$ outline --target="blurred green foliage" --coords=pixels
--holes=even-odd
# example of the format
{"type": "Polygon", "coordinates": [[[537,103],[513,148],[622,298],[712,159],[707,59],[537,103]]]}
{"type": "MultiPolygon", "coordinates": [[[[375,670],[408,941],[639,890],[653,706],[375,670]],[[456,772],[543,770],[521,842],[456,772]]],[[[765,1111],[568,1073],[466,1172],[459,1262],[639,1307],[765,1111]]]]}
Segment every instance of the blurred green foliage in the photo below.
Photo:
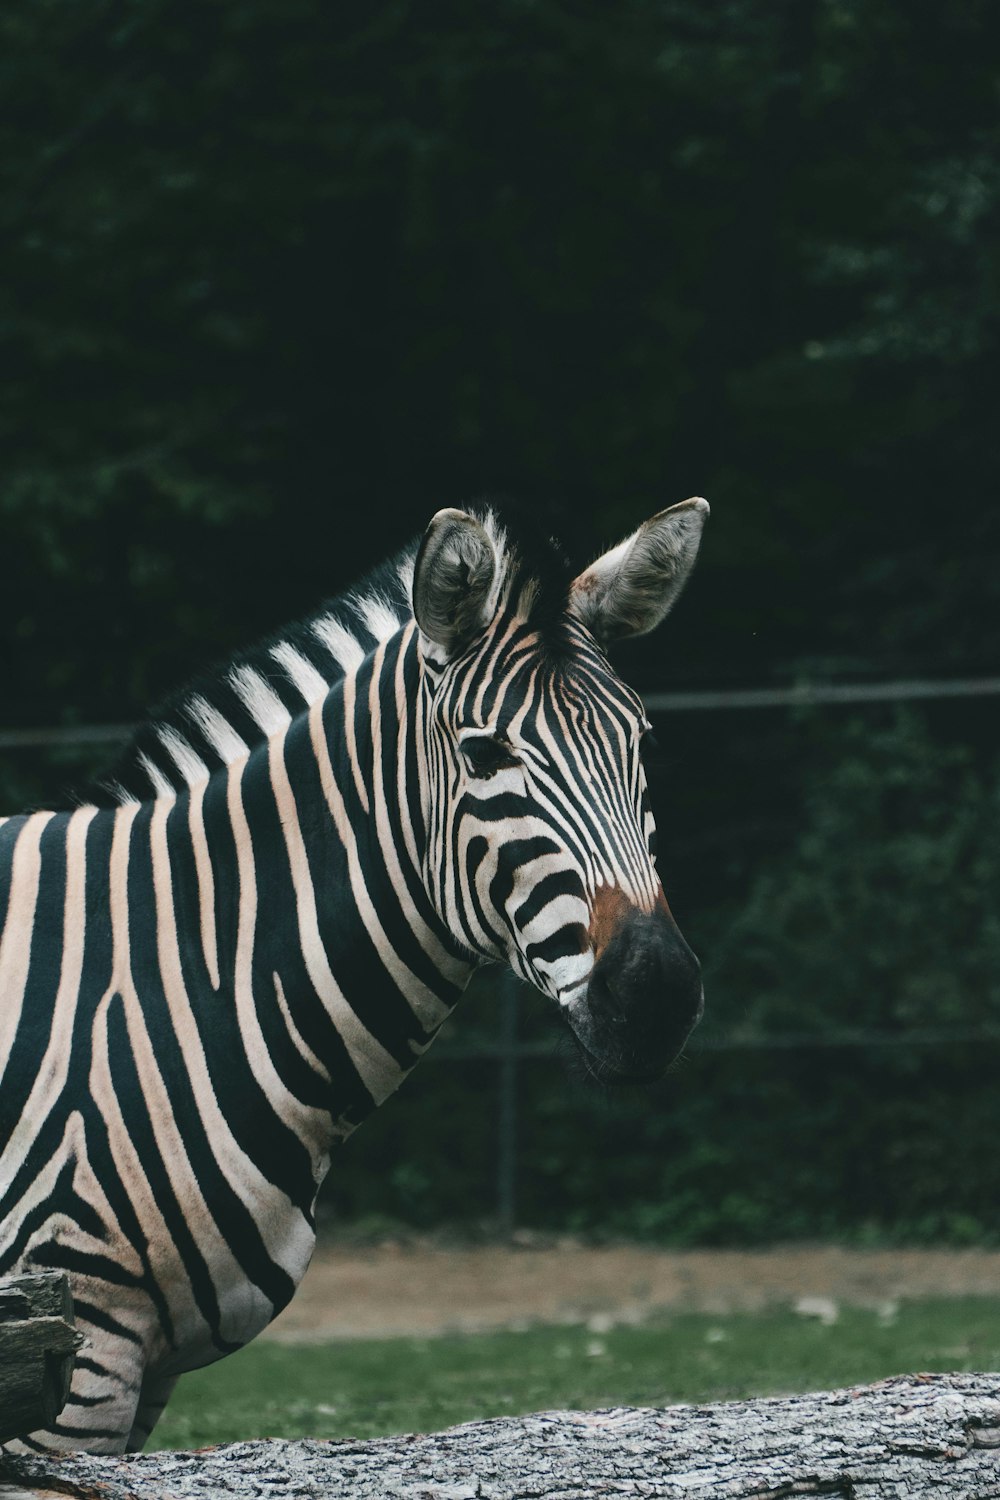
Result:
{"type": "MultiPolygon", "coordinates": [[[[681,1065],[655,1090],[607,1094],[563,1074],[555,1060],[521,1064],[518,1205],[521,1222],[549,1229],[635,1235],[677,1244],[744,1244],[805,1237],[965,1243],[1000,1240],[1000,1158],[992,1146],[998,1123],[996,1075],[1000,1049],[1000,930],[994,898],[1000,886],[1000,761],[978,770],[969,750],[935,740],[917,714],[896,712],[878,728],[862,718],[823,734],[796,798],[787,845],[762,862],[744,893],[708,910],[697,926],[705,955],[706,1015],[681,1065]],[[743,1045],[733,1050],[704,1050],[726,1039],[743,1045]]],[[[381,1111],[335,1161],[324,1195],[328,1212],[341,1221],[386,1214],[425,1228],[447,1220],[488,1221],[494,1213],[498,1114],[495,1064],[428,1062],[407,1085],[398,1111],[381,1111]]],[[[452,1033],[463,1045],[490,1031],[497,997],[482,992],[464,1003],[452,1033]]],[[[529,1039],[544,1035],[542,1004],[525,991],[521,1031],[529,1039]]],[[[820,716],[803,726],[815,735],[820,716]]]]}
{"type": "MultiPolygon", "coordinates": [[[[997,1156],[995,1152],[997,1045],[943,1043],[932,1049],[825,1047],[693,1053],[667,1083],[642,1096],[600,1095],[568,1077],[555,1061],[522,1063],[519,1089],[517,1223],[536,1230],[643,1239],[669,1245],[763,1245],[777,1241],[833,1239],[863,1244],[1000,1244],[997,1156]]],[[[341,1233],[354,1223],[373,1235],[446,1225],[468,1234],[491,1233],[496,1225],[495,1170],[499,1111],[494,1069],[485,1063],[444,1065],[428,1062],[413,1076],[395,1107],[377,1112],[335,1159],[321,1197],[322,1224],[341,1233]]]]}
{"type": "Polygon", "coordinates": [[[761,868],[728,931],[712,947],[707,982],[721,992],[721,1010],[731,996],[745,997],[736,1027],[754,1036],[768,1029],[822,1034],[826,1031],[996,1027],[1000,1038],[1000,913],[995,898],[1000,889],[1000,760],[979,771],[971,748],[930,737],[916,713],[900,713],[884,727],[856,718],[839,733],[824,735],[820,767],[810,766],[802,799],[800,832],[791,851],[761,868]]]}
{"type": "MultiPolygon", "coordinates": [[[[1000,10],[983,0],[926,10],[902,0],[622,0],[615,6],[557,0],[322,5],[316,0],[13,0],[0,11],[0,511],[4,724],[126,720],[204,663],[336,591],[439,508],[494,489],[518,492],[583,557],[665,503],[704,492],[715,510],[695,584],[663,632],[622,652],[623,670],[642,689],[839,674],[993,673],[1000,649],[1000,457],[995,436],[1000,367],[1000,10]]],[[[651,777],[670,901],[708,969],[708,1032],[995,1025],[997,998],[995,699],[898,721],[877,708],[841,735],[836,715],[677,715],[651,777]]],[[[523,1210],[539,1221],[612,1225],[683,1238],[746,1238],[902,1224],[919,1236],[997,1231],[996,1133],[991,1050],[835,1052],[705,1055],[689,1062],[654,1100],[596,1102],[534,1064],[526,1077],[523,1210]]],[[[401,1103],[374,1120],[336,1166],[342,1210],[391,1212],[420,1221],[489,1209],[488,1118],[467,1109],[477,1075],[426,1065],[401,1103]]],[[[6,756],[0,774],[4,806],[43,802],[100,761],[69,753],[6,756]]]]}
{"type": "Polygon", "coordinates": [[[997,66],[1000,14],[985,0],[925,12],[901,0],[624,0],[616,6],[501,0],[427,7],[382,0],[358,10],[309,1],[13,0],[0,14],[0,326],[7,377],[0,409],[0,508],[5,566],[0,625],[8,650],[5,707],[11,718],[129,717],[193,666],[332,592],[440,506],[503,487],[523,493],[583,554],[664,502],[706,492],[717,509],[695,604],[683,604],[670,639],[637,649],[637,680],[761,678],[819,664],[879,671],[995,662],[1000,639],[995,401],[1000,274],[997,66]]]}

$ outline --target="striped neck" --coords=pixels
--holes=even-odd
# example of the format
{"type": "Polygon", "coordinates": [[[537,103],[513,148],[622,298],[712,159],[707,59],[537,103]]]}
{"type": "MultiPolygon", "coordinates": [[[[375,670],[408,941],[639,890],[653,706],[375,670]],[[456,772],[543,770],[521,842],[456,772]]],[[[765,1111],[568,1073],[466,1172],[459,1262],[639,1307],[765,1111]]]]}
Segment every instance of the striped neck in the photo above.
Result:
{"type": "Polygon", "coordinates": [[[395,1089],[429,1044],[463,991],[473,969],[473,960],[450,935],[430,902],[423,880],[425,830],[418,781],[421,674],[412,624],[384,643],[283,732],[255,750],[243,766],[228,769],[228,805],[236,838],[242,922],[248,921],[244,891],[255,875],[268,904],[258,901],[252,948],[253,970],[278,976],[274,982],[280,1023],[295,1045],[296,1032],[333,1084],[334,1114],[345,1133],[395,1089]]]}

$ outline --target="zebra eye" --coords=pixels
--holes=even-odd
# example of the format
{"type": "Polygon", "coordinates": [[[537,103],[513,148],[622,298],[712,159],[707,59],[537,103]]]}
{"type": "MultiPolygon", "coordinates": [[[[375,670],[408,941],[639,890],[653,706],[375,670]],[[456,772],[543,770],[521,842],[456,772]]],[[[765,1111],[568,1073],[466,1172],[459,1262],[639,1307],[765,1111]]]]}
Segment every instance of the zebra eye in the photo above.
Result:
{"type": "Polygon", "coordinates": [[[516,758],[507,742],[493,735],[483,734],[464,738],[460,744],[461,751],[473,775],[480,777],[487,777],[504,768],[516,764],[516,758]]]}

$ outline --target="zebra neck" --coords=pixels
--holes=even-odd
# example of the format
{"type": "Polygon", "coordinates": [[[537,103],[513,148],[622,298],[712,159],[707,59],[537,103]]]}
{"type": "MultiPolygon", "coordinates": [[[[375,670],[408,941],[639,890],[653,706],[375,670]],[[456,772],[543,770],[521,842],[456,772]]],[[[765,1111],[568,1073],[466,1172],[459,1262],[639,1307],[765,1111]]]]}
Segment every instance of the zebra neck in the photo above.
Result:
{"type": "MultiPolygon", "coordinates": [[[[435,914],[421,878],[423,827],[417,783],[415,695],[407,661],[412,628],[380,646],[364,664],[248,760],[237,799],[230,795],[236,844],[248,844],[266,906],[259,905],[252,946],[253,972],[272,975],[275,995],[272,1018],[281,1045],[293,1047],[331,1081],[330,1111],[343,1134],[394,1090],[427,1047],[467,984],[473,967],[435,914]]],[[[240,892],[254,876],[246,854],[239,875],[240,892]]]]}

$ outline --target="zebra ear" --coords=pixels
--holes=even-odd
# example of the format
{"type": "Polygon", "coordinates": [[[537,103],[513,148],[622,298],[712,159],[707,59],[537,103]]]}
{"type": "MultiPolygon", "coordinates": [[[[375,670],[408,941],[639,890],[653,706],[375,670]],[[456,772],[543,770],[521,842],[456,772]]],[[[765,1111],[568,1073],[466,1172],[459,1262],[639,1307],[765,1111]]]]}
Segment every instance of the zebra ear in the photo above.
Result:
{"type": "Polygon", "coordinates": [[[432,519],[424,536],[415,562],[412,595],[414,616],[422,634],[446,659],[458,653],[489,621],[497,564],[496,552],[487,531],[472,515],[455,509],[442,509],[432,519]]]}
{"type": "Polygon", "coordinates": [[[692,498],[652,516],[631,536],[596,560],[571,584],[570,608],[598,639],[606,643],[622,638],[647,633],[660,623],[676,601],[694,565],[709,504],[702,498],[692,498]]]}

